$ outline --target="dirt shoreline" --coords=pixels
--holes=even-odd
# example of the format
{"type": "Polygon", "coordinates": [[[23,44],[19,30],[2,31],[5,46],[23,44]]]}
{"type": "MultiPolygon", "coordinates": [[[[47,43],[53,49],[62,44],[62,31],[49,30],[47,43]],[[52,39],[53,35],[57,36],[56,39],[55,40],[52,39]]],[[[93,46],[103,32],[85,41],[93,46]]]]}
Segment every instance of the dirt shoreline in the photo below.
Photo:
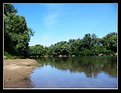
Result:
{"type": "Polygon", "coordinates": [[[31,87],[31,83],[28,78],[28,77],[32,72],[34,69],[38,64],[36,60],[32,59],[6,59],[8,60],[4,60],[3,67],[3,80],[4,80],[3,84],[4,82],[3,87],[4,89],[9,88],[31,88],[32,86],[31,87]]]}

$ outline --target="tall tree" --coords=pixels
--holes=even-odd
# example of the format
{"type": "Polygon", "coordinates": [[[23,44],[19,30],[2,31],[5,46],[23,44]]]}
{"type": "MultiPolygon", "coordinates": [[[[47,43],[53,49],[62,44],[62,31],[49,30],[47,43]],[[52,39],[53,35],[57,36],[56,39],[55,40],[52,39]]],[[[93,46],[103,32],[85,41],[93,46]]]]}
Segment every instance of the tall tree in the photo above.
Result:
{"type": "Polygon", "coordinates": [[[16,15],[17,11],[14,7],[13,5],[9,4],[5,4],[4,7],[4,50],[13,55],[22,56],[27,56],[28,54],[28,45],[30,38],[33,34],[32,30],[29,28],[28,28],[25,18],[22,16],[16,15]]]}

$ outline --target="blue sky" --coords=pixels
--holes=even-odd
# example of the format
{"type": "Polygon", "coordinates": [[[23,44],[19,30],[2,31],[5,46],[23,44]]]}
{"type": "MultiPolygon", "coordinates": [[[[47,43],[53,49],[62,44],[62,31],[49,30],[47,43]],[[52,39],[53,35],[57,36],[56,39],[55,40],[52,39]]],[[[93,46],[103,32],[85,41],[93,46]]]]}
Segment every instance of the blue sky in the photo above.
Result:
{"type": "Polygon", "coordinates": [[[85,34],[90,33],[90,34],[94,33],[95,34],[100,38],[106,35],[111,32],[117,32],[118,18],[118,4],[114,3],[104,4],[105,3],[99,4],[91,4],[93,3],[87,4],[78,4],[60,4],[62,3],[54,4],[36,4],[21,4],[17,3],[19,4],[13,4],[18,11],[18,14],[25,17],[27,22],[28,27],[30,27],[35,32],[34,36],[31,37],[29,44],[30,46],[34,45],[39,44],[46,46],[51,46],[49,45],[54,44],[60,41],[67,41],[70,39],[74,39],[83,38],[85,34]]]}

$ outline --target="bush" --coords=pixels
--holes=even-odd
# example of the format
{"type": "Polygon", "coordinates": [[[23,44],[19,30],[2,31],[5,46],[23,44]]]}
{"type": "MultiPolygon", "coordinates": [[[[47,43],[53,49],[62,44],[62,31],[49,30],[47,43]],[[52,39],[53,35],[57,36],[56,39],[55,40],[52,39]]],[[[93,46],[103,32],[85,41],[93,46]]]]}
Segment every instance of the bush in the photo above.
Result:
{"type": "Polygon", "coordinates": [[[4,59],[15,59],[19,57],[15,56],[14,56],[5,51],[4,54],[4,59]]]}

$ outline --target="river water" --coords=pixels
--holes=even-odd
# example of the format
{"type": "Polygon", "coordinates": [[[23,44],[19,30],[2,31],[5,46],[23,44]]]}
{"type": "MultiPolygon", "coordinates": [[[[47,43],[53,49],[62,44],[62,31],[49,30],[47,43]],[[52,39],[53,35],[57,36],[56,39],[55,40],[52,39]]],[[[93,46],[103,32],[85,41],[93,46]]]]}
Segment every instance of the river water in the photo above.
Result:
{"type": "Polygon", "coordinates": [[[41,66],[37,67],[36,68],[30,76],[29,78],[34,89],[35,88],[117,88],[118,81],[117,74],[117,57],[104,56],[106,57],[100,56],[101,57],[95,56],[91,57],[87,56],[89,57],[82,57],[64,58],[45,58],[37,59],[38,63],[40,63],[41,66]]]}

